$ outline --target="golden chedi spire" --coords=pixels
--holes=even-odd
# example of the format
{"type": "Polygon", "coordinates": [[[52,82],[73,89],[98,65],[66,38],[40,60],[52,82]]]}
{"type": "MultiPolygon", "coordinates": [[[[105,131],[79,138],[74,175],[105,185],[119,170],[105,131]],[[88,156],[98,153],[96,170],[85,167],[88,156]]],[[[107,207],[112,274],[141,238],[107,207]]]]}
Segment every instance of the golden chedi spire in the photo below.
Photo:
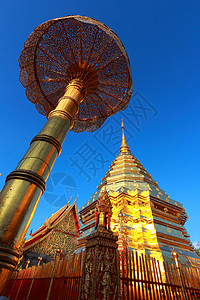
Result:
{"type": "Polygon", "coordinates": [[[131,153],[130,149],[127,143],[125,138],[124,129],[125,129],[123,119],[122,120],[121,126],[122,130],[122,140],[120,148],[119,153],[123,153],[130,154],[128,153],[132,154],[131,153]]]}
{"type": "Polygon", "coordinates": [[[119,153],[111,164],[96,191],[90,198],[87,203],[80,208],[79,213],[83,221],[82,231],[82,235],[79,240],[79,250],[84,249],[87,237],[94,229],[96,215],[95,206],[102,192],[104,193],[106,188],[112,207],[111,229],[117,234],[119,232],[119,248],[121,249],[128,245],[130,251],[138,251],[138,254],[146,253],[160,262],[164,259],[171,263],[171,251],[174,248],[181,258],[182,264],[200,266],[200,259],[194,254],[188,234],[184,226],[183,226],[188,216],[182,204],[170,198],[164,190],[162,190],[140,162],[131,152],[125,138],[124,131],[124,123],[122,120],[122,139],[119,153]]]}

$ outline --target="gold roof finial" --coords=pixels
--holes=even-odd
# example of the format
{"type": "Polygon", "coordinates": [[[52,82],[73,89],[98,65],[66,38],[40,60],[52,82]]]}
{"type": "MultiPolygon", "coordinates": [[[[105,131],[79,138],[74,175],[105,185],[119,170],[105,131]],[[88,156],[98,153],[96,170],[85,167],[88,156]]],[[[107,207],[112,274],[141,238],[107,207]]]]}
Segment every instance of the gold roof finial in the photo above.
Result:
{"type": "Polygon", "coordinates": [[[124,123],[122,118],[121,128],[122,130],[122,140],[120,148],[119,153],[131,153],[130,149],[126,141],[124,131],[125,128],[124,123]]]}
{"type": "Polygon", "coordinates": [[[121,127],[124,132],[125,125],[124,127],[123,117],[122,120],[121,127]]]}

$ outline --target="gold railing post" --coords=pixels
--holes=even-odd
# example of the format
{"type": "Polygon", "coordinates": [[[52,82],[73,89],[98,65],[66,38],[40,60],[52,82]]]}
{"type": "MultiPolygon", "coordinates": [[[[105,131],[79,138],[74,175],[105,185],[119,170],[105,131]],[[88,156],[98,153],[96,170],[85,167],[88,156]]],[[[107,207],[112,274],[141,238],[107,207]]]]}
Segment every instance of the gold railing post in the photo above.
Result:
{"type": "Polygon", "coordinates": [[[47,179],[54,163],[61,150],[61,147],[68,132],[73,123],[74,117],[78,111],[80,102],[84,99],[84,89],[83,82],[78,79],[74,79],[67,86],[64,96],[60,99],[56,108],[50,112],[47,123],[38,135],[34,137],[28,150],[18,165],[16,169],[7,176],[5,185],[0,194],[0,283],[0,296],[2,293],[6,282],[9,276],[10,271],[14,270],[18,261],[20,253],[20,248],[27,231],[40,198],[45,189],[47,179]]]}
{"type": "Polygon", "coordinates": [[[48,292],[46,299],[47,300],[49,300],[50,296],[53,283],[54,277],[55,269],[59,261],[61,250],[58,246],[58,248],[56,250],[55,262],[53,268],[52,274],[49,287],[48,292]]]}
{"type": "Polygon", "coordinates": [[[36,267],[35,265],[35,270],[33,276],[29,289],[26,299],[27,300],[28,300],[31,292],[32,288],[34,282],[37,269],[40,265],[40,263],[42,259],[42,257],[38,257],[37,260],[38,260],[37,265],[36,267]]]}
{"type": "Polygon", "coordinates": [[[181,285],[181,286],[183,297],[184,300],[187,300],[186,292],[184,287],[183,280],[180,268],[179,262],[178,260],[179,254],[173,249],[171,253],[172,257],[174,258],[175,264],[180,281],[181,285]]]}

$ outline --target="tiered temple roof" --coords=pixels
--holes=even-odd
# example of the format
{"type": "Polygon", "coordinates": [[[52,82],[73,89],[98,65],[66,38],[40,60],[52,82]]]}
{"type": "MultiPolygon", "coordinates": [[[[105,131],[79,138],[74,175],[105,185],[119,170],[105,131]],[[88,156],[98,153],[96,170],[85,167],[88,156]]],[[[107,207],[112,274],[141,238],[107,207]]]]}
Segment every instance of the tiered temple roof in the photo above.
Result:
{"type": "Polygon", "coordinates": [[[77,245],[77,241],[80,233],[80,223],[77,210],[76,201],[71,205],[68,203],[55,213],[48,219],[46,219],[44,224],[36,231],[30,234],[32,236],[26,240],[23,247],[23,251],[26,255],[26,260],[32,257],[36,262],[36,256],[41,256],[50,258],[55,257],[56,250],[57,246],[61,248],[64,255],[68,255],[73,253],[76,249],[77,245]],[[30,253],[36,253],[34,255],[30,253]]]}
{"type": "Polygon", "coordinates": [[[193,264],[200,263],[200,259],[196,255],[189,238],[190,237],[183,225],[188,217],[184,207],[181,203],[173,200],[159,187],[157,182],[150,175],[139,161],[131,152],[124,135],[124,125],[122,121],[122,142],[118,154],[106,173],[97,189],[96,193],[92,195],[86,204],[79,209],[79,214],[83,224],[81,228],[82,235],[79,241],[79,249],[84,248],[86,237],[94,230],[95,220],[95,206],[101,192],[106,189],[109,195],[113,208],[113,213],[111,223],[112,230],[119,234],[120,232],[124,239],[128,244],[129,249],[147,253],[160,260],[164,258],[170,260],[171,258],[171,252],[173,248],[178,252],[183,263],[189,262],[193,264]],[[121,222],[119,215],[122,212],[121,222]]]}

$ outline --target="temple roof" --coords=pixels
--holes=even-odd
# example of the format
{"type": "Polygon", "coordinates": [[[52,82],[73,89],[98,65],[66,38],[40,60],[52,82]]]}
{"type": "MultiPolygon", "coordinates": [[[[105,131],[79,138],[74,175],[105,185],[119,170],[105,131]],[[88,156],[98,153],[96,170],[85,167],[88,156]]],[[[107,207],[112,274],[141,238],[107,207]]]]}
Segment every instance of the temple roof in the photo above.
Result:
{"type": "Polygon", "coordinates": [[[81,226],[78,215],[76,201],[76,199],[72,205],[68,203],[55,213],[48,219],[46,219],[44,223],[38,230],[33,233],[30,233],[31,237],[25,241],[23,248],[23,250],[27,250],[32,247],[34,246],[47,237],[56,226],[61,222],[62,222],[65,217],[72,211],[74,214],[74,216],[78,232],[81,226]]]}
{"type": "Polygon", "coordinates": [[[168,206],[172,206],[177,208],[177,210],[183,210],[184,206],[180,203],[171,199],[166,193],[165,191],[159,188],[158,184],[151,176],[140,162],[131,152],[126,140],[124,130],[125,132],[124,124],[122,120],[122,140],[120,148],[119,153],[111,164],[108,171],[106,173],[97,189],[96,193],[92,195],[86,205],[82,206],[79,210],[80,211],[93,202],[98,198],[101,191],[103,189],[106,187],[107,192],[114,194],[119,194],[123,192],[131,194],[149,194],[152,198],[154,197],[163,203],[168,202],[168,206]]]}

